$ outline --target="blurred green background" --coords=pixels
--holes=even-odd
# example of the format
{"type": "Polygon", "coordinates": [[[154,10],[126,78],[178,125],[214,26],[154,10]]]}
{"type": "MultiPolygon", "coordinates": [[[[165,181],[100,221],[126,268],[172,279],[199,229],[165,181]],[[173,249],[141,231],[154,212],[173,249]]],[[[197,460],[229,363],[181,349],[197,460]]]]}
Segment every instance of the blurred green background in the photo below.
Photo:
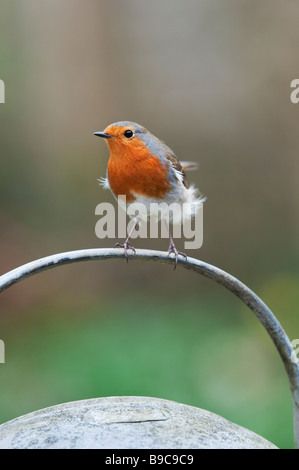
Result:
{"type": "MultiPolygon", "coordinates": [[[[104,201],[114,202],[112,195],[98,186],[97,178],[105,175],[108,153],[106,146],[91,134],[119,120],[134,120],[168,143],[180,159],[198,161],[200,170],[189,177],[208,198],[204,208],[204,242],[201,249],[187,253],[228,271],[249,286],[270,306],[291,339],[299,338],[298,307],[298,128],[299,106],[290,102],[290,81],[299,77],[298,2],[273,0],[154,0],[150,2],[135,0],[0,0],[0,77],[6,84],[6,104],[0,104],[1,169],[0,174],[0,263],[1,273],[43,256],[76,249],[113,246],[114,240],[97,240],[94,230],[97,219],[94,213],[97,204],[104,201]]],[[[260,434],[282,448],[293,447],[291,396],[287,377],[276,349],[255,317],[239,300],[215,283],[182,269],[151,263],[114,260],[61,267],[26,280],[1,294],[0,337],[5,342],[6,362],[0,365],[0,422],[55,404],[93,397],[123,395],[156,396],[208,409],[260,434]]],[[[167,240],[136,240],[135,247],[168,249],[167,240]]]]}

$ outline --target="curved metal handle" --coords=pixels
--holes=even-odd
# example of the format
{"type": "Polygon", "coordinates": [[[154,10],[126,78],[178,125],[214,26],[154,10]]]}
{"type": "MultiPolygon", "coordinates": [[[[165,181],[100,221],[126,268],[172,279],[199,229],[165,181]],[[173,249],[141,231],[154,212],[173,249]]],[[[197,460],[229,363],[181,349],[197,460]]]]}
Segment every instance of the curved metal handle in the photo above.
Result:
{"type": "MultiPolygon", "coordinates": [[[[209,278],[224,286],[242,300],[252,311],[263,325],[274,343],[280,355],[285,367],[289,379],[293,400],[294,428],[294,433],[295,447],[299,449],[299,365],[291,360],[291,356],[294,351],[290,341],[284,330],[275,316],[263,301],[251,290],[244,284],[237,279],[226,272],[212,265],[196,259],[179,257],[178,264],[185,268],[209,278]]],[[[25,279],[30,276],[45,270],[63,265],[81,261],[96,260],[102,260],[114,258],[123,258],[124,254],[123,249],[111,248],[113,249],[86,249],[67,252],[56,254],[28,263],[0,276],[0,292],[25,279]]],[[[173,263],[174,259],[168,256],[168,253],[159,251],[147,250],[136,250],[135,254],[128,254],[129,260],[149,260],[167,263],[173,263]]]]}

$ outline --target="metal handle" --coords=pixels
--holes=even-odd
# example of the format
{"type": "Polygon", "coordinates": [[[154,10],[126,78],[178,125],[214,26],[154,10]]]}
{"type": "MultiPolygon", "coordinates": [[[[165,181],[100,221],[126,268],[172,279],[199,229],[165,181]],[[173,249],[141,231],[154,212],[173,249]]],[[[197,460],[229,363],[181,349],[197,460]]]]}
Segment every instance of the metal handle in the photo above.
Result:
{"type": "MultiPolygon", "coordinates": [[[[295,354],[289,338],[275,316],[263,301],[251,290],[244,284],[237,279],[226,272],[212,265],[196,259],[179,257],[178,264],[187,269],[195,272],[211,279],[222,285],[233,293],[243,301],[252,311],[263,325],[274,343],[280,355],[285,367],[290,383],[293,400],[294,434],[295,447],[299,448],[299,365],[291,360],[291,356],[295,354]]],[[[81,261],[98,260],[102,260],[114,258],[123,258],[124,254],[123,249],[111,248],[113,249],[87,249],[67,252],[56,254],[30,262],[11,271],[5,274],[0,277],[0,292],[25,279],[30,276],[45,270],[63,265],[81,261]]],[[[168,256],[168,253],[150,250],[136,250],[135,254],[128,253],[129,260],[149,260],[167,263],[173,263],[174,259],[168,256]]]]}

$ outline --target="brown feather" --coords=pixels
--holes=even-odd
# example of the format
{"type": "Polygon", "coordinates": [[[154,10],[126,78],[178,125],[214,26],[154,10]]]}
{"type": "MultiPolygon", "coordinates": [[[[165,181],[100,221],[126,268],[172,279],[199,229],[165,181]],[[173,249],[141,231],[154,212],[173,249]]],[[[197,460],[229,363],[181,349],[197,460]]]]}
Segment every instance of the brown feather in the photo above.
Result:
{"type": "Polygon", "coordinates": [[[187,179],[183,168],[181,163],[174,153],[172,151],[170,152],[165,153],[165,157],[169,160],[171,164],[174,168],[182,173],[183,179],[183,183],[186,188],[189,188],[189,184],[187,179]]]}

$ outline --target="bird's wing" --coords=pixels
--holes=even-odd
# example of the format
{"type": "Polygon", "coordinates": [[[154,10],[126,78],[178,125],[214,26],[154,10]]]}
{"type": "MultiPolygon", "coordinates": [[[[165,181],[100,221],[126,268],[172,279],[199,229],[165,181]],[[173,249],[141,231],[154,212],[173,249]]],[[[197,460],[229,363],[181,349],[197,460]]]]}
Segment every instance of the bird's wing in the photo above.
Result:
{"type": "Polygon", "coordinates": [[[185,174],[185,169],[183,166],[183,162],[180,162],[179,160],[173,152],[169,149],[170,150],[169,152],[165,152],[165,156],[170,163],[178,179],[180,179],[186,188],[188,188],[189,184],[185,174]]]}

